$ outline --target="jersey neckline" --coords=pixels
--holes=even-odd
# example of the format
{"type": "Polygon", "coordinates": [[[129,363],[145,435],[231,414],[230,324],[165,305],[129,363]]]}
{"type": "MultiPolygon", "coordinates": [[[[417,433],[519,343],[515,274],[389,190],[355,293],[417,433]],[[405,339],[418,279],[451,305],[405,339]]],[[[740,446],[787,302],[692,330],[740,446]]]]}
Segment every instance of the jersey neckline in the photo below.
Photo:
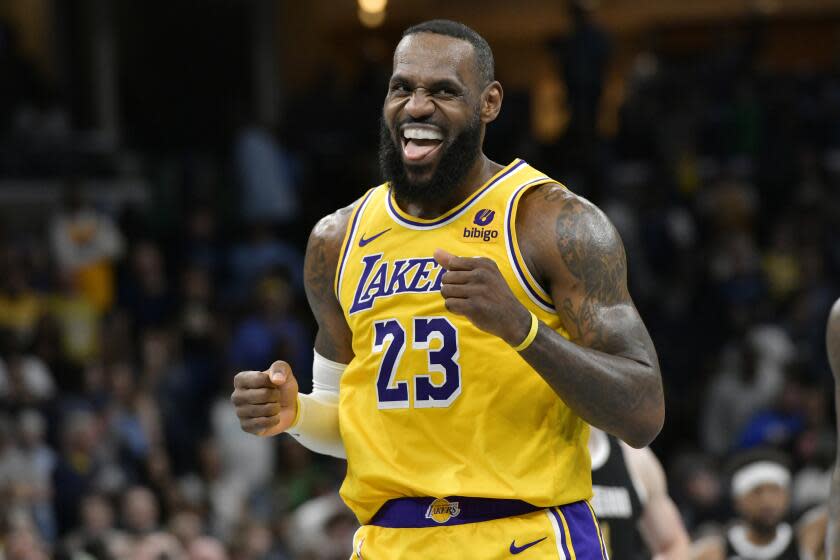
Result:
{"type": "Polygon", "coordinates": [[[438,217],[427,219],[411,216],[402,210],[395,201],[393,190],[388,183],[387,203],[386,208],[389,215],[398,223],[412,229],[431,229],[446,225],[457,218],[501,181],[526,165],[524,160],[517,158],[500,170],[471,195],[457,205],[438,217]]]}

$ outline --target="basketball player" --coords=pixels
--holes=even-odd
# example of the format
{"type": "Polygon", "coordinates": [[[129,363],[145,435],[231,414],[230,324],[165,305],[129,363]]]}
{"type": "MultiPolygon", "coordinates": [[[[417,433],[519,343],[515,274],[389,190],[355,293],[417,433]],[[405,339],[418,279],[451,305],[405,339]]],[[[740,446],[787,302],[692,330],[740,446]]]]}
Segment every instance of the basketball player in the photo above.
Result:
{"type": "Polygon", "coordinates": [[[690,541],[678,510],[668,494],[665,476],[660,462],[649,448],[636,449],[596,428],[590,428],[589,449],[592,461],[593,507],[601,525],[602,534],[610,557],[632,560],[652,557],[656,560],[683,560],[689,557],[690,541]]]}
{"type": "Polygon", "coordinates": [[[518,158],[500,166],[481,152],[486,127],[501,111],[503,91],[494,76],[492,52],[484,39],[462,24],[437,20],[409,28],[396,48],[381,121],[380,161],[387,182],[366,192],[356,203],[321,220],[310,236],[304,272],[308,298],[319,326],[315,347],[313,394],[300,396],[290,365],[278,360],[267,371],[237,373],[232,398],[245,431],[265,436],[287,431],[312,450],[347,457],[347,475],[339,493],[363,525],[354,538],[355,558],[496,558],[501,557],[603,559],[605,555],[597,524],[587,500],[591,494],[587,423],[594,425],[642,448],[659,432],[665,416],[660,374],[654,347],[627,290],[625,254],[616,230],[598,209],[518,158]]]}
{"type": "Polygon", "coordinates": [[[732,473],[731,491],[738,518],[720,535],[705,537],[694,545],[694,559],[699,560],[797,560],[811,557],[800,543],[799,532],[784,520],[789,513],[790,497],[790,473],[785,460],[771,452],[748,452],[738,461],[740,465],[732,473]]]}
{"type": "MultiPolygon", "coordinates": [[[[826,543],[827,558],[831,560],[840,560],[840,461],[837,461],[834,467],[829,502],[829,516],[826,543]]],[[[830,364],[835,380],[835,402],[838,413],[838,434],[840,434],[840,299],[834,305],[830,313],[827,328],[826,342],[830,364]]],[[[838,443],[838,456],[840,459],[840,443],[838,443]]]]}

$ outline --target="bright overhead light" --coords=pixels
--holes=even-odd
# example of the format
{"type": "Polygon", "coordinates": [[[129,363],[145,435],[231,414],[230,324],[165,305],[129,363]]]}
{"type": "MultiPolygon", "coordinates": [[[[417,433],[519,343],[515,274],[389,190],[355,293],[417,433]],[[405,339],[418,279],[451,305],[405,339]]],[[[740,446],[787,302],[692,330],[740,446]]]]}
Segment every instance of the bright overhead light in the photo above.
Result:
{"type": "Polygon", "coordinates": [[[365,12],[371,14],[378,14],[384,12],[387,5],[387,0],[358,0],[358,4],[360,11],[365,12]]]}
{"type": "Polygon", "coordinates": [[[361,23],[366,27],[373,28],[381,26],[385,19],[385,12],[384,10],[377,12],[367,12],[359,8],[358,16],[361,23]]]}

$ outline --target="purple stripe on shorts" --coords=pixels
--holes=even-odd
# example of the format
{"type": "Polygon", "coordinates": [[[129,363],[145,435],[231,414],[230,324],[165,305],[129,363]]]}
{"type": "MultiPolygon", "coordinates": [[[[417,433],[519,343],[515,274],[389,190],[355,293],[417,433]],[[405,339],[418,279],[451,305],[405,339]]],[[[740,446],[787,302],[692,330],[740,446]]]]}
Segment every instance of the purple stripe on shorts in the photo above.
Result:
{"type": "MultiPolygon", "coordinates": [[[[435,521],[429,513],[431,504],[437,500],[429,497],[417,498],[401,498],[389,500],[376,513],[369,524],[389,528],[417,528],[460,525],[509,517],[523,515],[544,509],[519,500],[510,500],[454,496],[445,498],[452,507],[447,520],[435,521]]],[[[437,517],[448,517],[445,515],[437,517]]]]}
{"type": "Polygon", "coordinates": [[[556,522],[559,529],[559,534],[560,546],[567,560],[571,560],[571,556],[567,546],[566,539],[566,533],[564,525],[562,520],[558,512],[558,508],[549,508],[549,510],[555,519],[556,522]]]}
{"type": "Polygon", "coordinates": [[[603,551],[598,528],[594,521],[591,511],[586,502],[580,501],[560,507],[568,525],[577,560],[603,560],[603,551]]]}

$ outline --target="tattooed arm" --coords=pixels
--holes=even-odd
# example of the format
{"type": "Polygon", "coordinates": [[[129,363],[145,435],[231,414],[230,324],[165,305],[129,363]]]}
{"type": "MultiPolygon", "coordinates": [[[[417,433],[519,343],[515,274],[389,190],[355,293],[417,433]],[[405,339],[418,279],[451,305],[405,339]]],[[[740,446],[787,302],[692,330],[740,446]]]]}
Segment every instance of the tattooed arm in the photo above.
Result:
{"type": "MultiPolygon", "coordinates": [[[[840,560],[840,447],[838,447],[838,459],[834,464],[829,501],[829,515],[826,540],[826,558],[830,560],[840,560]]],[[[835,385],[835,402],[837,406],[837,416],[838,438],[840,438],[840,299],[834,305],[830,314],[827,327],[826,343],[830,365],[834,375],[835,385]]]]}
{"type": "MultiPolygon", "coordinates": [[[[591,204],[555,184],[538,188],[524,197],[516,222],[520,245],[528,267],[550,292],[559,315],[571,337],[571,342],[541,322],[535,340],[520,354],[547,382],[567,405],[588,423],[615,435],[634,447],[645,447],[658,433],[664,421],[664,401],[658,362],[651,339],[628,293],[624,249],[617,233],[605,216],[591,204]]],[[[434,256],[447,272],[442,276],[441,294],[449,311],[466,316],[473,324],[515,346],[525,340],[531,321],[530,313],[512,293],[493,260],[486,258],[458,257],[438,248],[434,256]]]]}
{"type": "Polygon", "coordinates": [[[586,200],[557,185],[548,184],[537,188],[523,198],[517,218],[517,229],[522,251],[530,270],[549,292],[565,327],[571,336],[570,342],[542,323],[536,340],[521,354],[546,380],[571,408],[589,423],[619,437],[634,447],[643,447],[655,438],[664,422],[664,400],[658,361],[652,341],[633,303],[628,290],[625,252],[618,233],[603,213],[586,200]]]}
{"type": "Polygon", "coordinates": [[[322,356],[335,362],[346,364],[353,358],[352,345],[352,336],[334,291],[334,281],[341,246],[353,207],[351,205],[321,219],[311,233],[306,251],[304,270],[304,281],[307,298],[318,325],[318,330],[315,341],[315,350],[322,356]]]}

